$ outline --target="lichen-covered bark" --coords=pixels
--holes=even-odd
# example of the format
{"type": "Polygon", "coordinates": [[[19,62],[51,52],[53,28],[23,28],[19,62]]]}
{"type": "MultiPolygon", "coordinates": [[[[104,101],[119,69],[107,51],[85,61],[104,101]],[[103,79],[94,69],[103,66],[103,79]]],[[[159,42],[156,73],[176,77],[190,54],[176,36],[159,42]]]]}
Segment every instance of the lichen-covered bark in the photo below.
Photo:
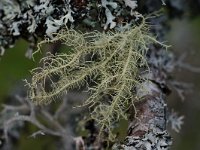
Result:
{"type": "Polygon", "coordinates": [[[129,23],[134,22],[135,14],[134,10],[137,5],[137,1],[123,0],[125,1],[118,0],[114,1],[100,0],[56,0],[26,0],[28,1],[20,0],[1,0],[0,5],[0,54],[3,55],[5,50],[5,48],[12,47],[16,39],[23,38],[29,41],[33,45],[30,45],[28,54],[33,50],[38,39],[40,37],[44,38],[45,35],[51,38],[54,36],[51,34],[56,32],[60,29],[66,26],[70,27],[95,28],[103,27],[104,30],[111,29],[115,27],[121,28],[122,23],[129,23]]]}
{"type": "Polygon", "coordinates": [[[136,116],[130,124],[129,127],[128,131],[128,135],[125,140],[124,144],[123,144],[117,148],[119,148],[129,150],[127,149],[139,150],[137,149],[146,150],[154,150],[169,149],[172,142],[171,138],[168,133],[166,129],[167,122],[166,113],[166,108],[165,97],[166,97],[158,86],[154,83],[151,83],[146,87],[153,90],[148,94],[143,96],[143,100],[137,103],[135,107],[136,107],[137,111],[136,116]]]}
{"type": "Polygon", "coordinates": [[[171,54],[160,48],[152,46],[148,54],[148,61],[150,68],[150,73],[145,73],[141,76],[150,80],[143,82],[140,86],[136,87],[136,91],[139,101],[135,103],[135,108],[137,112],[130,114],[128,131],[127,132],[127,136],[123,143],[118,143],[113,146],[113,149],[138,150],[138,149],[145,150],[159,150],[163,149],[166,150],[170,149],[172,143],[172,139],[168,132],[166,128],[169,121],[169,114],[166,100],[167,96],[170,92],[168,88],[168,84],[169,76],[170,72],[173,70],[174,66],[172,59],[173,56],[171,54]]]}

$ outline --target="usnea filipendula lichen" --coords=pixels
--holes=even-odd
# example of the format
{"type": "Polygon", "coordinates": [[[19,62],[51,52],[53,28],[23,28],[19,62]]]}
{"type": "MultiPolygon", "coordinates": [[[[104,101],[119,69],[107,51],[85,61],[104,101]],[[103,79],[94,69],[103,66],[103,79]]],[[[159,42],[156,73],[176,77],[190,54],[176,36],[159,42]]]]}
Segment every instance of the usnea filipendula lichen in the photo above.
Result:
{"type": "Polygon", "coordinates": [[[50,42],[51,43],[58,41],[62,41],[68,48],[70,47],[70,53],[66,53],[54,55],[50,54],[42,59],[43,67],[39,67],[33,70],[32,71],[32,81],[27,84],[29,88],[29,96],[35,104],[48,104],[64,93],[67,93],[69,90],[80,87],[85,86],[90,94],[89,98],[85,102],[85,104],[90,106],[91,110],[91,118],[97,122],[100,128],[100,134],[106,128],[108,132],[110,141],[114,139],[114,135],[112,133],[112,128],[114,123],[118,122],[120,118],[127,119],[126,111],[135,100],[134,87],[147,79],[143,79],[140,75],[140,70],[148,70],[148,65],[145,56],[148,50],[148,45],[155,43],[163,45],[150,35],[149,29],[144,18],[143,21],[139,26],[135,26],[122,32],[112,32],[102,33],[97,31],[82,33],[71,29],[63,30],[60,32],[55,34],[53,39],[45,41],[39,44],[50,42]]]}

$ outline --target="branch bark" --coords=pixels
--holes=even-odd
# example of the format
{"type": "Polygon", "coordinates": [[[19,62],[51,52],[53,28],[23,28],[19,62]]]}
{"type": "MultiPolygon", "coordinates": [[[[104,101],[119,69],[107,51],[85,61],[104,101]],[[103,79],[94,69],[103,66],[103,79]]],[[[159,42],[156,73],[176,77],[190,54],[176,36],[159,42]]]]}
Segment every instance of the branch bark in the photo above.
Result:
{"type": "Polygon", "coordinates": [[[135,106],[137,110],[136,119],[135,117],[131,123],[130,123],[128,131],[128,135],[126,138],[125,142],[121,147],[121,148],[128,149],[144,149],[151,150],[153,149],[158,150],[165,149],[169,149],[172,142],[171,138],[168,133],[166,129],[167,122],[166,113],[166,106],[165,100],[164,100],[166,96],[161,90],[155,83],[150,83],[148,87],[146,88],[151,89],[151,93],[144,95],[141,101],[135,104],[135,106]]]}

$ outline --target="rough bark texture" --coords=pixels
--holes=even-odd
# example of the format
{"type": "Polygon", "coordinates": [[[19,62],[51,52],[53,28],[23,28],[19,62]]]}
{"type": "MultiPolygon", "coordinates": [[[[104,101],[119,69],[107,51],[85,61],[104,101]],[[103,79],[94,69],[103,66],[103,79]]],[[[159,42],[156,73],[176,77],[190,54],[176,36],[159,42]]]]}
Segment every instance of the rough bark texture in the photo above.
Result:
{"type": "Polygon", "coordinates": [[[166,109],[165,96],[162,92],[158,86],[153,83],[151,83],[152,85],[148,88],[152,88],[153,85],[152,94],[148,94],[144,96],[142,101],[138,102],[135,107],[136,107],[137,111],[136,118],[130,123],[127,137],[123,146],[122,147],[126,149],[134,149],[149,150],[154,149],[158,150],[163,149],[169,149],[171,144],[172,144],[171,138],[166,130],[167,121],[166,116],[166,109]]]}

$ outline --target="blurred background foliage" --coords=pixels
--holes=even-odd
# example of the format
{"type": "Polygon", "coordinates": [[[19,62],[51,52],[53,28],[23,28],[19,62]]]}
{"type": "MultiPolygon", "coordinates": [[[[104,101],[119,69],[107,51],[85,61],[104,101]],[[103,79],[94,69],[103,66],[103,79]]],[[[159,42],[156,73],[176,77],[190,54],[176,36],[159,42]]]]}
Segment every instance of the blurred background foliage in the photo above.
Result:
{"type": "MultiPolygon", "coordinates": [[[[42,57],[42,53],[39,54],[39,53],[34,56],[34,62],[33,60],[26,57],[25,56],[26,51],[28,47],[28,43],[27,42],[23,40],[19,40],[13,48],[9,48],[1,59],[0,62],[0,104],[7,103],[9,103],[9,97],[13,96],[20,91],[19,87],[23,89],[24,84],[23,79],[25,79],[29,78],[30,74],[30,70],[38,66],[39,61],[42,57]]],[[[30,124],[26,124],[28,125],[20,132],[22,133],[19,141],[16,142],[16,150],[25,150],[30,149],[30,150],[34,149],[41,150],[45,149],[52,150],[56,148],[52,145],[54,144],[48,144],[52,142],[52,137],[44,137],[42,136],[38,138],[29,138],[30,135],[37,130],[36,127],[30,124]]]]}
{"type": "MultiPolygon", "coordinates": [[[[180,133],[171,133],[175,140],[172,149],[175,150],[200,150],[200,132],[199,128],[200,124],[200,73],[196,73],[183,69],[174,69],[177,70],[173,74],[174,77],[180,81],[192,84],[192,89],[188,89],[188,93],[187,93],[184,101],[181,101],[179,97],[173,91],[168,99],[170,106],[176,110],[181,114],[185,116],[184,120],[184,124],[180,133]]],[[[179,57],[183,54],[187,54],[186,55],[185,63],[186,62],[193,66],[200,68],[200,59],[199,61],[200,55],[200,16],[190,19],[185,19],[185,18],[178,20],[173,20],[171,23],[171,30],[168,36],[168,40],[173,47],[172,48],[177,57],[179,57]]]]}
{"type": "Polygon", "coordinates": [[[28,43],[27,42],[23,40],[19,40],[14,47],[7,50],[6,51],[3,57],[1,58],[0,63],[0,81],[1,85],[0,90],[0,102],[3,102],[3,100],[8,93],[9,95],[9,93],[17,83],[21,82],[22,80],[26,78],[30,75],[29,72],[32,69],[37,66],[39,58],[38,56],[34,61],[25,57],[25,53],[28,47],[28,43]]]}

